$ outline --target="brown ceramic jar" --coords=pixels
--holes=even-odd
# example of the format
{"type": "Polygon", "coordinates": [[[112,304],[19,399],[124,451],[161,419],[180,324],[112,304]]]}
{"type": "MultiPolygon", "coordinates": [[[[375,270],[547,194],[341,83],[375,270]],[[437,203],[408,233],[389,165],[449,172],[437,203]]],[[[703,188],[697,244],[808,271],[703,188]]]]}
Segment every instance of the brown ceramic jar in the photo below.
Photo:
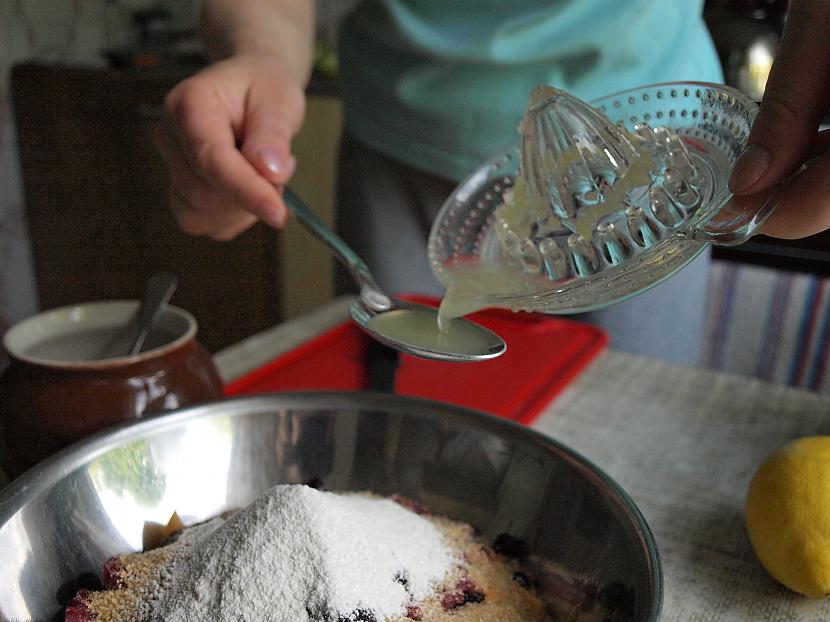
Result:
{"type": "Polygon", "coordinates": [[[58,308],[36,315],[13,326],[5,335],[3,345],[12,362],[0,378],[0,465],[11,479],[63,447],[105,428],[183,406],[219,398],[222,394],[222,383],[209,352],[196,341],[197,323],[191,314],[179,308],[168,305],[148,338],[143,351],[135,356],[126,356],[131,333],[130,326],[138,307],[137,301],[104,301],[58,308]]]}

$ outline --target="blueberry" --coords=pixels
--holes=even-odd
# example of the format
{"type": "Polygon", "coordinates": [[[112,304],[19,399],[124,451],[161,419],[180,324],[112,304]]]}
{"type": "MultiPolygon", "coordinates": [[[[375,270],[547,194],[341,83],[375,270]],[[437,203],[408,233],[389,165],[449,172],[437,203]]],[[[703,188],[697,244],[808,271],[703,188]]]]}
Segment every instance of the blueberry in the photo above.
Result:
{"type": "Polygon", "coordinates": [[[531,589],[531,581],[529,577],[525,573],[521,571],[516,571],[513,575],[512,579],[522,587],[526,589],[531,589]]]}
{"type": "Polygon", "coordinates": [[[525,541],[505,533],[497,535],[492,548],[498,553],[507,557],[522,559],[526,558],[529,554],[529,547],[525,541]]]}
{"type": "Polygon", "coordinates": [[[476,590],[476,591],[465,592],[464,595],[465,599],[465,603],[479,603],[485,601],[485,594],[482,592],[476,590]]]}
{"type": "Polygon", "coordinates": [[[587,612],[592,610],[594,607],[598,597],[598,590],[597,586],[591,583],[581,583],[582,597],[582,601],[581,606],[583,610],[587,612]]]}
{"type": "Polygon", "coordinates": [[[600,602],[610,611],[618,611],[624,616],[631,617],[634,613],[636,597],[634,589],[630,587],[626,587],[622,582],[618,581],[609,584],[605,586],[599,591],[597,596],[600,602]]]}

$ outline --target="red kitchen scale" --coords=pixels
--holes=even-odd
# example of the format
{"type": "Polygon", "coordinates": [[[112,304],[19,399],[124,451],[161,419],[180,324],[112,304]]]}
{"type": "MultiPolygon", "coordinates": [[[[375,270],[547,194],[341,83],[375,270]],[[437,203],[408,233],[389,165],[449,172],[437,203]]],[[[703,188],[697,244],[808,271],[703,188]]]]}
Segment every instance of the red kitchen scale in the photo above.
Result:
{"type": "MultiPolygon", "coordinates": [[[[228,384],[226,388],[227,396],[298,390],[390,390],[399,395],[414,396],[460,405],[526,424],[532,423],[546,405],[567,386],[608,343],[608,335],[598,327],[554,316],[489,309],[469,315],[470,319],[494,331],[507,342],[506,354],[495,359],[473,363],[458,363],[429,360],[392,352],[374,341],[350,321],[345,321],[228,384]],[[379,369],[385,369],[387,380],[384,387],[378,387],[379,369]],[[379,347],[388,351],[379,355],[379,347]]],[[[437,299],[409,295],[406,299],[437,306],[437,299]]]]}

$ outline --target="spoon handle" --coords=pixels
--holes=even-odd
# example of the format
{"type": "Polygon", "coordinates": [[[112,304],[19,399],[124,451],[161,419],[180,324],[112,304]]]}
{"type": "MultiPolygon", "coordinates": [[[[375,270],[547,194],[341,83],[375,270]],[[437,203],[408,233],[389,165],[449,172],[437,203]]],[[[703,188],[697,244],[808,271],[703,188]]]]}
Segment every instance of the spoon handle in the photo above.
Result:
{"type": "Polygon", "coordinates": [[[367,265],[360,256],[304,203],[301,198],[286,186],[283,190],[283,199],[288,208],[306,228],[326,245],[343,265],[347,268],[360,287],[360,295],[366,304],[376,311],[383,311],[391,308],[391,301],[380,289],[374,280],[367,265]]]}
{"type": "Polygon", "coordinates": [[[172,296],[178,284],[178,280],[176,276],[170,273],[159,273],[149,277],[137,321],[137,328],[129,352],[130,356],[138,354],[142,347],[146,338],[166,305],[172,296]]]}

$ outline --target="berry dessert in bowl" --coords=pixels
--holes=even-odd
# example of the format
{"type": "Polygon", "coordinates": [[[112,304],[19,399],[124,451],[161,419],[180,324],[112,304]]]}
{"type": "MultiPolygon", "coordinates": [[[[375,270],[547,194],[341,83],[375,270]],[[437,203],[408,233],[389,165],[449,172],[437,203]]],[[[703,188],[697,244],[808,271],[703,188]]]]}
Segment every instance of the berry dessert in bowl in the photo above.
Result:
{"type": "Polygon", "coordinates": [[[522,426],[459,407],[393,395],[315,392],[230,398],[110,430],[72,446],[17,479],[0,494],[0,620],[133,621],[191,622],[196,620],[421,622],[450,620],[643,622],[659,620],[663,582],[654,539],[634,502],[608,476],[570,449],[522,426]]]}

